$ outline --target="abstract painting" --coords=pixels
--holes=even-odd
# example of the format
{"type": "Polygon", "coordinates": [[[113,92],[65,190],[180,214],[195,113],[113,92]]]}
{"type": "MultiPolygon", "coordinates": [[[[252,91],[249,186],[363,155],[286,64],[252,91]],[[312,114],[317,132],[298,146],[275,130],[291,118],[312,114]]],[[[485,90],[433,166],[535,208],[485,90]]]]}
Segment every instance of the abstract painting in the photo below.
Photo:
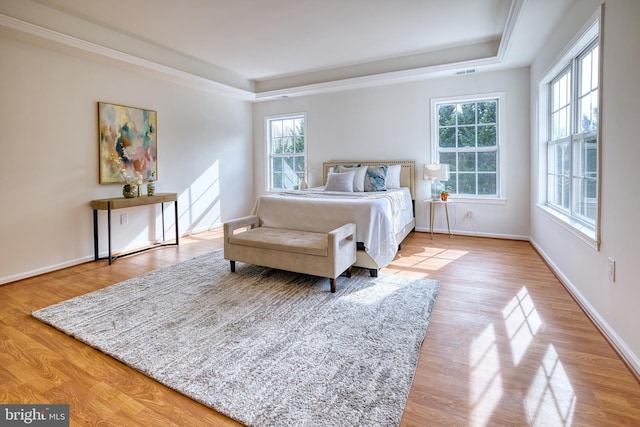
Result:
{"type": "Polygon", "coordinates": [[[157,162],[157,115],[155,111],[113,104],[98,102],[99,142],[99,158],[100,184],[129,182],[154,181],[158,179],[157,162]]]}

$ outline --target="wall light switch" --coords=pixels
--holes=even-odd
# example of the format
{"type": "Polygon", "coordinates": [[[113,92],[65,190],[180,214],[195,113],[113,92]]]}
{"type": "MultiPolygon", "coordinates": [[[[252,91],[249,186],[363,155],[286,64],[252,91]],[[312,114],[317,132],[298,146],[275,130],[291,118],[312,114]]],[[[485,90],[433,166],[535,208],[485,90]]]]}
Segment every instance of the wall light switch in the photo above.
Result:
{"type": "Polygon", "coordinates": [[[128,224],[128,215],[126,214],[121,214],[120,217],[120,224],[123,225],[128,224]]]}

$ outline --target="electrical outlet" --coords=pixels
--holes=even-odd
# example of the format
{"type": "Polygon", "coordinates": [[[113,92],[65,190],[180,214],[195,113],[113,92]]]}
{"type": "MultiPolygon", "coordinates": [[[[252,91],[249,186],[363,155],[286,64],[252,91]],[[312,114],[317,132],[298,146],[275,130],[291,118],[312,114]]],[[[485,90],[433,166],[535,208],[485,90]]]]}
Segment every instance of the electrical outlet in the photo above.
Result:
{"type": "Polygon", "coordinates": [[[611,282],[615,282],[615,261],[613,258],[609,257],[608,260],[608,275],[609,279],[611,282]]]}
{"type": "Polygon", "coordinates": [[[120,217],[120,224],[123,225],[129,224],[128,223],[128,215],[126,214],[121,214],[120,217]]]}
{"type": "Polygon", "coordinates": [[[467,210],[465,214],[465,218],[469,220],[473,219],[473,214],[472,210],[467,210]]]}

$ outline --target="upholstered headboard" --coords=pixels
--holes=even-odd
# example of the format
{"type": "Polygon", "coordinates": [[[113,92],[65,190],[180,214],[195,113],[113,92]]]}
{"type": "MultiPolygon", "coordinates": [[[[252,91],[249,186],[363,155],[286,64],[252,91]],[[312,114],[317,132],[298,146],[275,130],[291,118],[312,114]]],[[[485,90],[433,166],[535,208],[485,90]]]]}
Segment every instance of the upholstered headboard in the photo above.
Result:
{"type": "Polygon", "coordinates": [[[354,165],[356,164],[364,166],[389,165],[401,165],[400,184],[403,187],[409,187],[412,199],[415,200],[415,161],[380,161],[331,161],[323,163],[323,184],[326,184],[328,173],[331,168],[337,165],[354,165]]]}

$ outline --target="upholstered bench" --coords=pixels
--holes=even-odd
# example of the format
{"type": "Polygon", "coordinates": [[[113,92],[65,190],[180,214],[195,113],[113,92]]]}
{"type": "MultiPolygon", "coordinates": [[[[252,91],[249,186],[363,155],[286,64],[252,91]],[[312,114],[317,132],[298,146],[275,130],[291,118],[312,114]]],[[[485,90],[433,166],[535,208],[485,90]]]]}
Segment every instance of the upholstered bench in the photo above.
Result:
{"type": "Polygon", "coordinates": [[[355,224],[349,223],[326,233],[322,233],[269,227],[262,227],[258,216],[247,216],[224,223],[224,258],[230,261],[231,272],[235,272],[236,261],[305,274],[330,278],[331,293],[336,291],[336,278],[344,272],[350,277],[351,267],[356,261],[355,224]]]}

